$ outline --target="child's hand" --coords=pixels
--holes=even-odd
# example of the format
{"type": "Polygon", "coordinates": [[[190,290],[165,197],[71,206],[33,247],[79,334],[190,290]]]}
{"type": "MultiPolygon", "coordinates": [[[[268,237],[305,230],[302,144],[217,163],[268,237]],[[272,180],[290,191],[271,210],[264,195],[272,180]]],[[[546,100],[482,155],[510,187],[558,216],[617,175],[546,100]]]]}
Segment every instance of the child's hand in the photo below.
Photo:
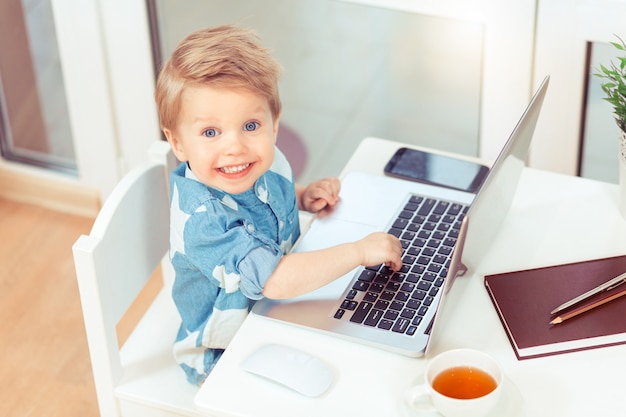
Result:
{"type": "Polygon", "coordinates": [[[322,215],[329,213],[339,200],[340,180],[333,177],[331,178],[326,178],[312,182],[305,188],[304,188],[300,197],[300,209],[313,213],[318,213],[322,215]]]}
{"type": "Polygon", "coordinates": [[[390,234],[382,232],[374,232],[356,243],[359,247],[362,253],[362,260],[361,264],[364,266],[372,266],[381,264],[385,264],[395,271],[399,270],[402,265],[402,246],[400,240],[394,236],[390,234]]]}

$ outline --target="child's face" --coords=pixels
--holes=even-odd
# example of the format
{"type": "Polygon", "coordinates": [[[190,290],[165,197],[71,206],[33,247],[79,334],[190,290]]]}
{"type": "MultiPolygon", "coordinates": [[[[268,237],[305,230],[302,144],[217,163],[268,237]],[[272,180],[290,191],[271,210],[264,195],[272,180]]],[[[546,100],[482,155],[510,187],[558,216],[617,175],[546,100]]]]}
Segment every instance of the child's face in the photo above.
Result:
{"type": "Polygon", "coordinates": [[[266,98],[244,89],[230,89],[201,86],[185,88],[181,100],[181,109],[176,128],[172,130],[164,129],[165,134],[172,147],[175,154],[181,162],[188,162],[195,176],[204,184],[232,194],[239,194],[251,188],[259,177],[269,169],[273,162],[278,123],[278,117],[274,121],[266,98]]]}

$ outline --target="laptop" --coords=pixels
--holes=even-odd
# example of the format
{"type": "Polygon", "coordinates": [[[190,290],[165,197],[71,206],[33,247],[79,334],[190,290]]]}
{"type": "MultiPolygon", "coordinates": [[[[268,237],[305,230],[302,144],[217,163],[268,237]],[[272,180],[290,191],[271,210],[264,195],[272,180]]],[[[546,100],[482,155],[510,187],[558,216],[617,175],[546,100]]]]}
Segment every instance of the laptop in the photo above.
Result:
{"type": "Polygon", "coordinates": [[[360,239],[375,231],[388,231],[399,237],[403,244],[403,269],[397,272],[383,266],[360,267],[319,289],[305,295],[287,300],[262,299],[255,303],[251,312],[265,317],[305,327],[402,354],[417,357],[426,355],[439,322],[447,318],[442,309],[456,278],[475,268],[486,253],[511,205],[525,162],[549,81],[547,76],[539,87],[476,194],[379,175],[351,171],[342,179],[341,202],[331,216],[315,219],[297,243],[293,251],[310,251],[360,239]]]}

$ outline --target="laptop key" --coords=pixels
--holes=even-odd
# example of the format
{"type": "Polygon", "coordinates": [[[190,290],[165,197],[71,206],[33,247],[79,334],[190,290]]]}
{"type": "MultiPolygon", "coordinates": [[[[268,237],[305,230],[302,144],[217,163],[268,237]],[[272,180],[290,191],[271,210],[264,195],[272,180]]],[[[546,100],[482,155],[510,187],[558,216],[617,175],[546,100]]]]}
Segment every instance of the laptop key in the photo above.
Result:
{"type": "Polygon", "coordinates": [[[411,273],[407,275],[406,280],[407,283],[417,283],[419,279],[419,277],[418,275],[414,273],[411,273]]]}
{"type": "Polygon", "coordinates": [[[437,230],[432,233],[431,238],[434,239],[441,241],[445,239],[446,235],[446,232],[445,232],[437,230]]]}
{"type": "Polygon", "coordinates": [[[426,281],[432,282],[436,280],[437,278],[438,277],[434,274],[430,272],[426,272],[428,273],[423,274],[422,279],[424,279],[426,281]]]}
{"type": "MultiPolygon", "coordinates": [[[[427,242],[427,247],[430,248],[438,248],[441,244],[441,240],[440,240],[432,238],[427,242]]],[[[432,256],[432,253],[431,255],[428,256],[432,256]]]]}
{"type": "Polygon", "coordinates": [[[438,249],[438,253],[443,255],[447,257],[448,259],[452,251],[452,248],[447,246],[442,246],[438,249]]]}
{"type": "Polygon", "coordinates": [[[404,303],[402,302],[396,301],[391,302],[391,303],[389,308],[392,310],[401,311],[404,307],[404,303]]]}
{"type": "Polygon", "coordinates": [[[430,213],[434,206],[435,206],[436,202],[434,199],[428,198],[427,198],[419,209],[418,214],[423,215],[421,216],[426,216],[430,213]]]}
{"type": "Polygon", "coordinates": [[[356,309],[350,319],[351,322],[360,323],[362,323],[371,309],[372,307],[372,303],[368,302],[361,302],[356,309]]]}
{"type": "Polygon", "coordinates": [[[400,318],[395,324],[392,329],[392,331],[399,333],[404,333],[407,329],[409,326],[410,322],[409,320],[404,318],[400,318]]]}
{"type": "Polygon", "coordinates": [[[420,229],[420,225],[416,223],[410,223],[406,228],[406,230],[414,232],[416,232],[420,229]]]}
{"type": "Polygon", "coordinates": [[[409,199],[410,202],[413,203],[417,204],[419,205],[424,199],[424,197],[417,195],[412,195],[409,199]]]}
{"type": "Polygon", "coordinates": [[[357,280],[354,284],[352,288],[358,291],[366,291],[368,288],[370,283],[359,280],[357,280]]]}
{"type": "Polygon", "coordinates": [[[427,291],[430,289],[431,285],[429,282],[425,281],[421,281],[417,284],[417,288],[423,291],[427,291]]]}
{"type": "Polygon", "coordinates": [[[453,239],[449,237],[445,239],[443,243],[445,246],[454,247],[454,246],[456,242],[456,239],[457,238],[453,239]]]}
{"type": "Polygon", "coordinates": [[[411,219],[411,224],[417,226],[415,227],[419,227],[419,225],[423,224],[426,219],[427,218],[423,215],[417,214],[419,215],[414,216],[412,220],[411,219]]]}
{"type": "Polygon", "coordinates": [[[390,291],[383,291],[380,295],[379,299],[390,301],[394,298],[394,293],[390,291]]]}
{"type": "Polygon", "coordinates": [[[373,280],[376,275],[376,272],[372,271],[373,270],[364,269],[361,273],[358,279],[361,281],[370,282],[373,280]]]}
{"type": "Polygon", "coordinates": [[[416,312],[417,311],[410,309],[406,308],[400,313],[401,317],[409,319],[411,319],[415,316],[416,312]]]}
{"type": "Polygon", "coordinates": [[[429,221],[431,222],[438,223],[442,218],[442,216],[438,214],[431,214],[428,218],[429,221]]]}
{"type": "Polygon", "coordinates": [[[409,298],[410,294],[405,292],[404,292],[401,291],[396,294],[395,299],[401,302],[406,302],[409,298]]]}
{"type": "Polygon", "coordinates": [[[392,228],[403,230],[409,223],[409,219],[399,218],[393,223],[392,228]]]}
{"type": "Polygon", "coordinates": [[[390,330],[391,329],[393,325],[393,321],[392,321],[384,319],[382,320],[381,320],[378,326],[378,328],[386,330],[390,330]]]}
{"type": "Polygon", "coordinates": [[[436,214],[444,214],[450,205],[450,203],[446,201],[440,201],[435,208],[433,212],[436,214]]]}
{"type": "Polygon", "coordinates": [[[460,213],[463,208],[462,204],[454,203],[450,205],[450,206],[447,214],[454,215],[460,213]]]}
{"type": "Polygon", "coordinates": [[[380,270],[380,274],[387,275],[392,275],[394,272],[391,268],[387,266],[382,266],[380,270]]]}
{"type": "Polygon", "coordinates": [[[408,265],[406,268],[406,271],[403,271],[404,267],[403,269],[402,267],[400,271],[395,273],[391,276],[390,281],[400,283],[404,281],[406,277],[406,273],[408,272],[408,265]]]}
{"type": "Polygon", "coordinates": [[[375,302],[378,297],[376,293],[372,292],[368,292],[364,295],[363,300],[369,302],[375,302]]]}
{"type": "Polygon", "coordinates": [[[457,216],[449,215],[450,214],[443,216],[442,221],[445,223],[454,223],[457,216]]]}
{"type": "Polygon", "coordinates": [[[442,265],[446,263],[447,261],[447,257],[440,254],[438,254],[434,256],[434,262],[439,263],[437,264],[442,264],[442,265]]]}
{"type": "Polygon", "coordinates": [[[386,284],[389,280],[389,276],[383,275],[377,275],[375,279],[374,280],[375,283],[382,284],[386,284]]]}
{"type": "Polygon", "coordinates": [[[376,309],[372,309],[365,320],[363,324],[370,326],[375,327],[383,316],[383,312],[380,310],[376,309]]]}
{"type": "Polygon", "coordinates": [[[408,253],[404,255],[402,259],[403,264],[411,265],[412,264],[415,262],[416,256],[414,256],[408,253]]]}
{"type": "Polygon", "coordinates": [[[417,290],[412,293],[411,298],[418,300],[424,300],[424,299],[426,296],[426,292],[423,290],[417,290]]]}
{"type": "Polygon", "coordinates": [[[418,255],[419,255],[420,251],[419,247],[413,246],[411,246],[407,248],[405,253],[410,256],[415,257],[418,255]]]}
{"type": "Polygon", "coordinates": [[[395,321],[399,315],[399,312],[394,310],[389,310],[385,312],[384,317],[386,319],[391,321],[395,321]]]}
{"type": "Polygon", "coordinates": [[[427,222],[423,225],[423,229],[425,230],[432,231],[436,229],[437,224],[432,222],[427,222]]]}
{"type": "Polygon", "coordinates": [[[413,272],[415,274],[420,275],[424,273],[425,272],[425,268],[423,265],[415,264],[412,269],[411,267],[411,272],[413,272]]]}

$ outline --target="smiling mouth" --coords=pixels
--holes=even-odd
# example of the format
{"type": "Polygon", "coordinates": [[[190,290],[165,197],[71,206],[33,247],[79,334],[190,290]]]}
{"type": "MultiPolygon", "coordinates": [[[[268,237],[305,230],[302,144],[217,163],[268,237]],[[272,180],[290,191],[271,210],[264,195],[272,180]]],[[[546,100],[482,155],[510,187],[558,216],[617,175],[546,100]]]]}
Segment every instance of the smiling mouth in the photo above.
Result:
{"type": "Polygon", "coordinates": [[[247,164],[243,164],[239,165],[225,167],[219,168],[220,171],[227,174],[236,174],[242,172],[248,168],[248,167],[252,164],[248,163],[247,164]]]}

